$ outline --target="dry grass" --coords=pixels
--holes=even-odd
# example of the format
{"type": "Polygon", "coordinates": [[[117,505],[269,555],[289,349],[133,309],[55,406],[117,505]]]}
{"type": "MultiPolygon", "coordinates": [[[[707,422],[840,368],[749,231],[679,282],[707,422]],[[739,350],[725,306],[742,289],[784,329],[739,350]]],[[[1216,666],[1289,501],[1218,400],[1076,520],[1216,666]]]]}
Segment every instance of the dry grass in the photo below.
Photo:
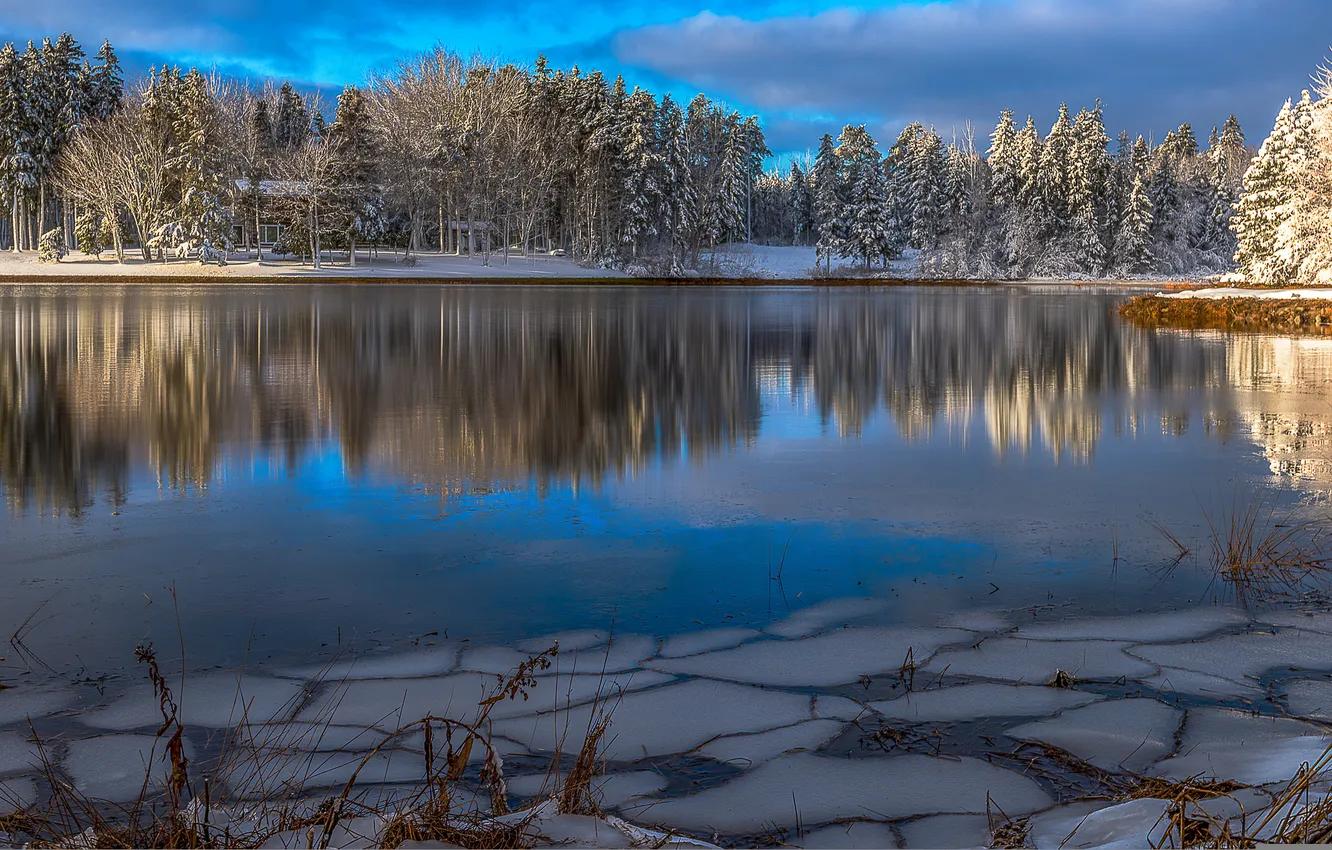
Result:
{"type": "Polygon", "coordinates": [[[312,751],[332,724],[336,703],[322,704],[314,725],[250,723],[245,708],[206,777],[186,758],[178,702],[160,669],[152,647],[139,647],[135,656],[146,666],[162,718],[138,799],[126,806],[86,797],[57,767],[44,742],[37,741],[48,797],[41,803],[0,818],[0,831],[37,847],[57,846],[222,848],[272,846],[284,832],[311,847],[329,847],[351,820],[371,818],[378,825],[376,842],[389,848],[406,841],[442,842],[463,847],[531,847],[536,836],[533,818],[558,812],[600,814],[592,785],[606,764],[601,752],[615,706],[601,693],[594,701],[594,718],[568,776],[544,804],[526,812],[509,814],[503,762],[491,743],[489,715],[494,706],[508,700],[526,699],[537,672],[549,669],[557,645],[523,662],[480,700],[472,723],[428,715],[387,732],[356,763],[349,779],[333,792],[309,790],[302,784],[324,769],[312,751]],[[406,736],[420,734],[424,737],[425,771],[419,783],[386,795],[383,788],[358,784],[364,770],[383,754],[400,753],[406,736]],[[162,787],[154,787],[152,765],[164,762],[162,787]],[[473,804],[478,792],[489,797],[488,810],[473,804]],[[304,768],[305,780],[289,778],[294,764],[304,768]],[[484,751],[484,758],[472,759],[476,750],[484,751]]]}
{"type": "Polygon", "coordinates": [[[1277,517],[1275,499],[1261,497],[1246,497],[1236,491],[1228,502],[1223,501],[1218,514],[1204,510],[1212,542],[1211,569],[1213,576],[1234,592],[1237,602],[1247,606],[1253,602],[1300,592],[1311,579],[1326,580],[1329,563],[1318,544],[1318,529],[1310,523],[1297,521],[1291,516],[1277,517]]]}

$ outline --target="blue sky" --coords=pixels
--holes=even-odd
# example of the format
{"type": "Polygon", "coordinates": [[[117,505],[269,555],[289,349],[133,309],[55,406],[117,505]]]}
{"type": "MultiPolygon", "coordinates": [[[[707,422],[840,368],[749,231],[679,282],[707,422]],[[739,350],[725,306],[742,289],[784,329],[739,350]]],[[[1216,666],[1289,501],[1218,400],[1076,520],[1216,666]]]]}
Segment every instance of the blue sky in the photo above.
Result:
{"type": "Polygon", "coordinates": [[[911,119],[935,125],[946,135],[972,121],[980,144],[1003,107],[1035,115],[1044,132],[1062,100],[1076,108],[1102,98],[1112,134],[1121,128],[1158,137],[1182,121],[1192,122],[1202,139],[1232,111],[1239,117],[1251,142],[1261,141],[1283,99],[1298,96],[1315,67],[1332,53],[1332,2],[1317,0],[899,0],[852,4],[839,0],[581,0],[511,0],[505,3],[321,0],[121,0],[0,0],[0,39],[22,41],[68,30],[89,46],[108,36],[132,69],[165,60],[257,79],[269,76],[335,89],[438,43],[463,54],[476,52],[526,64],[543,52],[559,67],[578,63],[687,100],[698,90],[762,116],[774,151],[801,151],[846,122],[866,123],[884,146],[911,119]]]}

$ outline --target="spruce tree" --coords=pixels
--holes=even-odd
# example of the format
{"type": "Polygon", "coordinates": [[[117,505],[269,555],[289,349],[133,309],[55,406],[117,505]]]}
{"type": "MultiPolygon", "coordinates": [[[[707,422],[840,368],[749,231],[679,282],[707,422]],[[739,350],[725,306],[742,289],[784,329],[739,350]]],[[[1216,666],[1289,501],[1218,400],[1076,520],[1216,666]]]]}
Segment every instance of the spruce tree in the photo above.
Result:
{"type": "Polygon", "coordinates": [[[1142,274],[1151,271],[1152,261],[1150,248],[1152,223],[1152,206],[1142,174],[1134,174],[1126,201],[1124,213],[1114,240],[1116,255],[1115,265],[1118,273],[1126,275],[1142,274]]]}
{"type": "Polygon", "coordinates": [[[887,211],[886,195],[877,144],[863,125],[847,125],[839,138],[836,154],[841,163],[839,169],[844,186],[845,208],[841,256],[861,258],[867,270],[873,257],[886,257],[890,249],[886,225],[887,211]]]}
{"type": "Polygon", "coordinates": [[[841,255],[844,249],[846,225],[843,219],[846,207],[841,164],[831,134],[825,134],[821,139],[812,174],[815,222],[818,234],[816,249],[817,259],[826,263],[827,270],[831,272],[831,260],[834,255],[841,255]]]}

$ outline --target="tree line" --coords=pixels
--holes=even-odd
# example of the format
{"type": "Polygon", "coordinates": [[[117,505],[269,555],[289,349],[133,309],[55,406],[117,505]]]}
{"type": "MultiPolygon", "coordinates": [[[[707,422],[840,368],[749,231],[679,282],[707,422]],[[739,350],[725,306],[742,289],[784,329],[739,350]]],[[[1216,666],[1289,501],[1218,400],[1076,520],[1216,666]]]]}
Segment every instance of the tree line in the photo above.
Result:
{"type": "Polygon", "coordinates": [[[235,233],[257,240],[261,220],[281,222],[286,233],[280,249],[319,258],[329,248],[345,251],[354,263],[358,244],[393,244],[410,254],[429,249],[459,253],[562,248],[585,262],[679,272],[717,243],[748,238],[750,188],[768,152],[759,122],[700,95],[684,105],[593,71],[551,69],[542,58],[531,69],[480,58],[465,59],[440,48],[340,92],[329,122],[319,97],[304,95],[288,83],[260,87],[176,67],[156,68],[138,83],[124,84],[110,44],[104,45],[96,65],[82,63],[78,44],[68,35],[18,54],[10,44],[0,56],[0,191],[13,211],[0,240],[11,251],[34,251],[49,232],[94,253],[108,246],[121,261],[134,243],[145,259],[198,252],[203,259],[233,249],[235,233]]]}
{"type": "Polygon", "coordinates": [[[755,182],[757,235],[764,241],[813,245],[824,268],[830,271],[835,258],[856,260],[866,269],[910,253],[916,256],[917,270],[927,276],[963,278],[1102,277],[1220,271],[1229,267],[1237,245],[1230,223],[1252,152],[1234,115],[1210,133],[1208,149],[1201,150],[1193,128],[1186,122],[1155,145],[1121,131],[1112,154],[1100,102],[1073,115],[1064,104],[1048,134],[1042,136],[1031,116],[1019,127],[1011,110],[1004,110],[982,155],[970,131],[947,143],[936,130],[915,122],[905,127],[885,155],[863,125],[848,125],[835,141],[830,134],[822,137],[815,155],[793,163],[788,173],[768,172],[755,182]]]}

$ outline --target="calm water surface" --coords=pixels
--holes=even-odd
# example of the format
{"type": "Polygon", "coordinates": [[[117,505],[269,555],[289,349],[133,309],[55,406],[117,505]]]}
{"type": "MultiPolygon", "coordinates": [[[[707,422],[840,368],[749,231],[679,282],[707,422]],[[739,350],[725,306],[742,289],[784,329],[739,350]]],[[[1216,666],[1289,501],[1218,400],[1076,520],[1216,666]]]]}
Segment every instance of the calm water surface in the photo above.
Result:
{"type": "MultiPolygon", "coordinates": [[[[1318,516],[1332,480],[1332,340],[1145,331],[1120,323],[1114,310],[1124,291],[1006,287],[966,289],[671,289],[288,285],[264,287],[0,287],[0,486],[8,507],[0,521],[0,633],[25,623],[23,647],[53,669],[103,671],[129,666],[138,642],[176,643],[178,610],[188,656],[198,667],[252,658],[310,657],[335,646],[401,641],[432,632],[499,643],[583,625],[662,635],[716,625],[759,625],[825,598],[887,597],[896,621],[928,620],[949,609],[1054,605],[1097,612],[1163,608],[1208,598],[1206,513],[1239,489],[1318,516]],[[1172,549],[1147,523],[1159,520],[1203,554],[1163,573],[1172,549]]],[[[32,664],[11,652],[0,668],[32,664]]]]}

